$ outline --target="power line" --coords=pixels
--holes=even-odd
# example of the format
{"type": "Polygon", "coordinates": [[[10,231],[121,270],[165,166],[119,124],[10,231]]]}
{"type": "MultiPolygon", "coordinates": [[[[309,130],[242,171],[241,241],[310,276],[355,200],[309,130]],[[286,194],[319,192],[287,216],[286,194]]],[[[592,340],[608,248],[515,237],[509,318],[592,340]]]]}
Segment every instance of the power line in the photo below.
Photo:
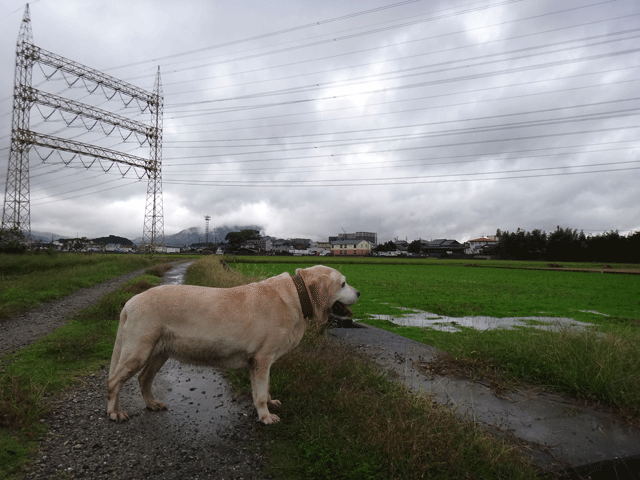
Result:
{"type": "MultiPolygon", "coordinates": [[[[99,190],[87,193],[64,198],[57,198],[45,201],[40,201],[32,202],[32,205],[38,206],[41,205],[71,200],[87,196],[114,190],[120,188],[131,185],[138,182],[130,182],[125,184],[99,190]]],[[[95,187],[96,185],[63,193],[66,194],[85,189],[95,187]]],[[[104,182],[101,184],[107,183],[111,183],[115,180],[108,182],[104,182]]]]}
{"type": "MultiPolygon", "coordinates": [[[[233,162],[225,161],[190,162],[191,163],[168,164],[167,167],[178,167],[198,165],[234,165],[250,163],[263,163],[277,161],[285,161],[316,160],[322,158],[332,158],[361,155],[350,152],[344,153],[328,153],[302,157],[281,158],[264,158],[254,159],[234,160],[233,162]]],[[[455,155],[435,157],[437,159],[462,158],[470,156],[500,155],[542,151],[553,149],[582,147],[628,143],[635,140],[623,140],[619,141],[599,142],[595,143],[548,147],[531,149],[524,149],[512,151],[486,152],[488,153],[475,153],[467,155],[455,155]]],[[[389,153],[410,150],[422,150],[430,147],[408,147],[399,149],[397,148],[390,149],[370,150],[365,154],[372,154],[389,153]]],[[[211,159],[211,154],[196,156],[167,158],[173,160],[191,158],[207,158],[211,159]]],[[[229,153],[223,156],[230,156],[229,153]]],[[[637,147],[627,147],[630,148],[639,148],[637,147]]],[[[276,153],[274,152],[264,152],[267,153],[276,153]]],[[[576,152],[579,153],[587,153],[585,152],[576,152]]]]}
{"type": "MultiPolygon", "coordinates": [[[[157,63],[164,60],[193,54],[262,39],[282,34],[300,30],[350,18],[416,2],[421,0],[409,0],[399,3],[368,10],[326,20],[318,21],[299,26],[259,35],[244,39],[236,40],[198,49],[143,61],[126,64],[106,70],[110,70],[134,66],[149,63],[157,63]]],[[[418,20],[362,33],[358,34],[353,34],[344,37],[327,40],[321,43],[335,42],[341,40],[369,34],[421,23],[447,18],[454,15],[459,15],[488,9],[513,3],[517,3],[524,0],[504,0],[496,3],[467,9],[463,11],[431,18],[424,20],[418,20]]],[[[248,57],[235,59],[234,61],[244,60],[248,57]]],[[[480,2],[474,2],[464,6],[476,4],[480,2]]],[[[307,45],[294,48],[305,48],[307,45]]],[[[212,65],[203,65],[203,67],[212,65]]],[[[592,5],[598,5],[598,3],[592,5]]]]}
{"type": "MultiPolygon", "coordinates": [[[[340,80],[317,83],[310,85],[290,88],[267,93],[271,95],[281,92],[297,93],[335,86],[349,86],[356,82],[360,85],[360,81],[372,82],[382,77],[388,77],[386,80],[395,80],[420,75],[424,75],[459,69],[481,66],[486,66],[491,64],[565,52],[578,49],[583,49],[615,42],[631,40],[639,37],[640,35],[611,39],[614,36],[640,32],[639,28],[576,39],[568,40],[501,52],[445,61],[369,75],[340,80]],[[525,52],[575,43],[604,38],[609,39],[596,42],[582,44],[550,51],[529,53],[525,55],[515,56],[471,64],[471,62],[525,52]],[[463,63],[465,65],[438,70],[409,73],[443,66],[463,63]],[[406,76],[397,74],[406,73],[406,76]],[[389,75],[398,75],[393,78],[389,75]]],[[[302,76],[309,76],[324,73],[331,73],[342,69],[333,69],[319,72],[314,72],[281,78],[274,78],[269,82],[276,82],[302,76]]],[[[465,46],[424,53],[408,57],[407,58],[445,53],[462,48],[470,48],[465,46]]],[[[262,79],[247,83],[204,89],[209,90],[223,88],[231,88],[258,83],[262,85],[266,81],[262,79]]],[[[198,102],[184,102],[170,105],[168,107],[176,107],[201,104],[198,102]]],[[[372,64],[364,64],[368,66],[372,64]]]]}
{"type": "MultiPolygon", "coordinates": [[[[445,121],[429,122],[414,124],[352,130],[267,137],[247,137],[243,138],[202,140],[187,140],[165,141],[169,144],[177,143],[179,144],[200,143],[204,144],[238,142],[251,142],[267,140],[275,140],[286,141],[290,139],[342,135],[358,133],[365,133],[403,129],[413,129],[419,127],[441,126],[446,124],[472,122],[502,118],[556,112],[571,109],[606,105],[623,102],[638,101],[640,97],[632,97],[624,99],[569,106],[496,115],[467,118],[445,121]]],[[[502,129],[524,128],[573,121],[581,121],[597,119],[606,116],[614,116],[618,113],[622,115],[638,110],[640,107],[626,109],[606,111],[586,114],[509,123],[476,127],[463,128],[459,129],[427,133],[417,133],[397,135],[398,138],[411,137],[421,137],[425,135],[433,135],[459,133],[468,133],[472,131],[502,129]]],[[[313,140],[305,143],[343,141],[345,140],[313,140]]],[[[287,145],[296,144],[287,141],[287,145]]],[[[391,136],[379,137],[382,138],[390,138],[391,136]]]]}
{"type": "MultiPolygon", "coordinates": [[[[362,95],[367,95],[423,87],[427,87],[469,80],[475,80],[503,75],[525,72],[538,69],[570,65],[576,63],[608,59],[612,57],[634,54],[640,52],[640,48],[633,48],[600,54],[549,62],[504,69],[500,70],[422,82],[382,88],[349,94],[333,95],[308,99],[303,99],[280,102],[276,104],[263,104],[250,106],[232,107],[223,107],[219,109],[212,109],[211,112],[229,112],[266,107],[290,105],[362,95]]],[[[324,88],[319,86],[309,86],[304,90],[297,87],[275,91],[258,93],[198,102],[194,103],[199,105],[268,97],[296,93],[305,93],[324,88]]],[[[428,73],[441,73],[450,69],[445,69],[428,73]]]]}
{"type": "MultiPolygon", "coordinates": [[[[211,80],[240,75],[253,74],[263,71],[271,71],[285,67],[296,66],[307,63],[317,63],[324,60],[329,60],[344,56],[354,55],[396,47],[410,43],[421,42],[459,34],[466,34],[471,31],[493,28],[512,23],[538,18],[538,15],[515,20],[498,23],[416,39],[342,53],[329,56],[297,61],[274,66],[262,67],[250,70],[221,74],[215,76],[165,83],[166,86],[180,85],[207,80],[211,80]]],[[[340,71],[361,67],[371,66],[392,61],[405,60],[435,53],[451,52],[457,50],[515,40],[533,36],[549,34],[580,27],[592,26],[601,23],[618,20],[640,15],[635,14],[609,18],[541,31],[513,36],[485,42],[455,47],[434,52],[422,53],[373,62],[351,65],[344,67],[306,73],[299,73],[286,77],[272,78],[265,81],[280,81],[300,77],[340,71]]],[[[200,89],[178,92],[182,94],[206,91],[226,87],[208,87],[200,89]]],[[[264,82],[265,78],[251,82],[243,83],[234,83],[235,87],[264,82]]],[[[227,61],[229,63],[238,61],[234,58],[227,61]]],[[[178,72],[178,70],[172,70],[169,74],[178,72]]],[[[569,40],[568,42],[579,41],[577,40],[569,40]]]]}
{"type": "MultiPolygon", "coordinates": [[[[333,179],[329,180],[306,181],[302,180],[294,181],[268,181],[260,182],[254,181],[250,182],[230,181],[175,181],[169,180],[165,183],[178,185],[203,186],[264,188],[301,187],[307,188],[312,187],[349,187],[403,185],[437,183],[450,183],[507,180],[529,178],[549,177],[629,171],[640,170],[640,167],[629,167],[618,169],[604,169],[575,172],[544,173],[528,175],[513,175],[505,177],[475,178],[468,178],[425,180],[423,176],[404,177],[401,181],[391,181],[394,179],[376,179],[359,182],[353,179],[345,180],[343,184],[338,180],[333,179]]],[[[441,175],[449,177],[515,173],[525,173],[538,171],[538,169],[523,170],[453,175],[441,175]]],[[[565,167],[556,167],[556,169],[567,169],[575,167],[567,166],[565,167]]]]}
{"type": "MultiPolygon", "coordinates": [[[[395,103],[404,103],[450,96],[489,91],[546,82],[572,79],[599,74],[619,72],[632,69],[640,68],[640,64],[621,68],[592,72],[532,81],[462,91],[425,96],[367,104],[367,106],[374,106],[389,105],[395,103]]],[[[336,117],[328,119],[321,119],[275,124],[269,124],[269,127],[296,125],[307,123],[332,122],[374,116],[389,115],[467,105],[468,101],[452,103],[387,112],[379,112],[348,117],[336,117]]],[[[526,98],[527,97],[567,92],[585,89],[640,81],[640,78],[581,86],[508,96],[502,96],[498,98],[475,100],[476,103],[484,103],[526,98]]],[[[256,129],[255,125],[232,128],[202,131],[180,132],[173,132],[172,135],[177,135],[197,133],[209,133],[241,130],[246,129],[256,129]]],[[[226,120],[202,122],[194,124],[181,125],[184,127],[233,123],[242,122],[246,124],[248,120],[226,120]]],[[[257,117],[250,120],[254,121],[304,115],[306,116],[309,112],[257,117]]],[[[360,108],[355,106],[350,106],[331,109],[324,109],[323,112],[332,112],[360,108]]],[[[174,115],[170,119],[185,118],[189,115],[183,117],[174,115]]]]}
{"type": "MultiPolygon", "coordinates": [[[[562,156],[571,156],[579,154],[593,154],[634,149],[640,148],[640,146],[623,147],[595,150],[575,150],[568,152],[561,152],[545,154],[537,154],[503,157],[505,152],[490,152],[479,154],[439,156],[426,159],[411,159],[370,161],[355,163],[301,165],[297,166],[250,168],[229,170],[199,170],[187,171],[181,164],[179,174],[196,174],[200,176],[235,175],[260,174],[265,172],[292,173],[339,172],[354,170],[360,171],[374,169],[402,169],[410,167],[420,167],[449,166],[459,164],[521,160],[534,158],[539,159],[562,156]]],[[[548,149],[535,149],[529,151],[534,152],[548,149]]]]}

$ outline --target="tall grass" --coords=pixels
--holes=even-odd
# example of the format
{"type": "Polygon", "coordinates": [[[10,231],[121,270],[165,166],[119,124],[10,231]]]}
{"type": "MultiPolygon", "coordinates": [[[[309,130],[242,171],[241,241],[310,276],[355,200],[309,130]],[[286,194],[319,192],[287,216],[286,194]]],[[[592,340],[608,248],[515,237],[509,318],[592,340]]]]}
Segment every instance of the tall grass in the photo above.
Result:
{"type": "MultiPolygon", "coordinates": [[[[429,398],[411,393],[401,384],[390,381],[366,359],[359,357],[347,346],[320,334],[321,329],[309,326],[299,347],[287,353],[271,368],[271,395],[284,403],[279,412],[282,423],[260,429],[258,433],[268,446],[269,472],[276,479],[407,479],[418,478],[453,479],[459,478],[498,479],[536,478],[534,470],[513,446],[487,435],[476,425],[459,421],[452,412],[433,403],[429,398]]],[[[192,264],[187,274],[187,283],[203,281],[208,286],[235,285],[252,281],[215,264],[218,259],[206,258],[192,264]]],[[[246,370],[228,371],[228,375],[236,389],[250,394],[250,384],[246,370]]]]}
{"type": "Polygon", "coordinates": [[[253,266],[242,273],[237,272],[218,257],[208,256],[200,259],[192,263],[187,269],[185,279],[186,284],[223,288],[233,287],[261,280],[266,278],[264,274],[259,266],[253,266]]]}
{"type": "Polygon", "coordinates": [[[611,406],[640,422],[640,333],[637,328],[628,327],[624,330],[616,333],[602,333],[592,329],[561,328],[556,331],[522,330],[514,335],[504,331],[501,340],[499,335],[485,335],[480,331],[467,336],[467,342],[451,350],[452,355],[462,355],[472,358],[484,357],[498,362],[508,374],[523,380],[545,385],[580,398],[611,406]]]}

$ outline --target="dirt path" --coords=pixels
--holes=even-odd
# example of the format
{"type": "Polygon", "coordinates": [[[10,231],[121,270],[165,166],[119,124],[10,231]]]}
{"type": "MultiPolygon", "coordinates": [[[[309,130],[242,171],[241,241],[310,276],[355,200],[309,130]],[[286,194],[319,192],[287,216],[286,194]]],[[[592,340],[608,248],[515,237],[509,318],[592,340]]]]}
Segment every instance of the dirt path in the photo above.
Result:
{"type": "Polygon", "coordinates": [[[0,355],[10,352],[36,342],[39,338],[48,334],[66,323],[73,314],[94,304],[105,295],[117,289],[124,283],[144,273],[146,268],[125,274],[92,287],[82,289],[62,299],[44,304],[37,308],[12,318],[0,322],[0,355]]]}

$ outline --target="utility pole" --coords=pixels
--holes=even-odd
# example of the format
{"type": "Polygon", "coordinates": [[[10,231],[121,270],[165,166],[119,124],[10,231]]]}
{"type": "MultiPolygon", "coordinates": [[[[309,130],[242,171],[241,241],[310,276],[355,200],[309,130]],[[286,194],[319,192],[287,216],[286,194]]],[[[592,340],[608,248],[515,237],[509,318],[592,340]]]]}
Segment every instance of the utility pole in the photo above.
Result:
{"type": "Polygon", "coordinates": [[[205,215],[205,224],[206,244],[205,248],[209,246],[209,222],[211,218],[209,215],[205,215]]]}

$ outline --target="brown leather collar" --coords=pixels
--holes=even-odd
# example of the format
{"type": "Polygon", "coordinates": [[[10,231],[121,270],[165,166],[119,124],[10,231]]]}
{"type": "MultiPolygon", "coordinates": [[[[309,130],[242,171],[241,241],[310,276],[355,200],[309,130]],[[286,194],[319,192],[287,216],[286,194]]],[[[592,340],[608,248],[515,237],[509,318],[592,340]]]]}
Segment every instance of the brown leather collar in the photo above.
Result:
{"type": "Polygon", "coordinates": [[[302,309],[304,319],[309,319],[313,317],[313,309],[311,300],[305,284],[303,279],[300,275],[296,274],[291,277],[296,287],[302,309]]]}

